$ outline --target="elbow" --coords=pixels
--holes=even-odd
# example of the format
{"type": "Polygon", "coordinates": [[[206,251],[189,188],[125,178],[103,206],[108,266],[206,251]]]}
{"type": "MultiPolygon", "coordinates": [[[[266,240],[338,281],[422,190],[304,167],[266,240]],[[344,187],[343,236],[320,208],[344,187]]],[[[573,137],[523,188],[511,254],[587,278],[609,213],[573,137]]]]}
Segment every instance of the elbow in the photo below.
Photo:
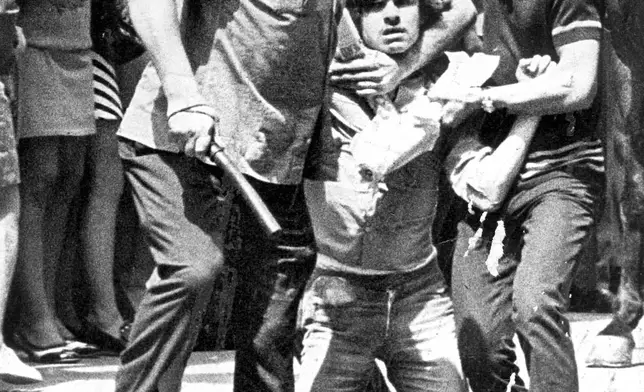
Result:
{"type": "Polygon", "coordinates": [[[499,192],[502,186],[501,184],[488,184],[488,186],[482,186],[479,184],[474,185],[475,180],[467,183],[466,200],[478,209],[484,212],[492,212],[498,210],[504,202],[502,195],[499,192]]]}
{"type": "Polygon", "coordinates": [[[477,208],[483,212],[492,212],[496,211],[500,208],[503,203],[503,200],[495,198],[485,197],[472,197],[469,201],[477,208]]]}
{"type": "Polygon", "coordinates": [[[598,92],[598,88],[597,83],[593,82],[591,85],[584,88],[578,88],[573,92],[571,100],[572,102],[571,106],[571,111],[583,110],[591,108],[594,102],[598,92]]]}
{"type": "Polygon", "coordinates": [[[591,108],[598,92],[598,84],[596,79],[590,80],[576,80],[574,73],[560,75],[561,79],[559,83],[561,87],[565,101],[563,108],[565,112],[569,112],[591,108]]]}
{"type": "Polygon", "coordinates": [[[502,203],[499,201],[497,202],[489,200],[483,200],[478,207],[482,212],[492,212],[496,211],[501,207],[502,203]]]}
{"type": "Polygon", "coordinates": [[[590,108],[593,104],[598,93],[598,84],[599,83],[595,82],[584,92],[580,98],[580,105],[581,105],[580,109],[586,109],[590,108]]]}

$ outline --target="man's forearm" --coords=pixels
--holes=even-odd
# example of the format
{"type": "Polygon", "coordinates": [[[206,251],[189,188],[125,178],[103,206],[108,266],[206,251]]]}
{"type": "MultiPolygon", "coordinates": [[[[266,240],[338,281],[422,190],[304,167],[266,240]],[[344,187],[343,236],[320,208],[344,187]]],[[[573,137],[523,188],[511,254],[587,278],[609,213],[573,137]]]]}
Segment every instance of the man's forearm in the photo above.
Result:
{"type": "Polygon", "coordinates": [[[501,206],[522,167],[530,144],[538,126],[540,118],[536,116],[519,116],[505,140],[491,153],[488,146],[480,150],[482,157],[477,158],[476,150],[472,150],[468,155],[463,156],[471,158],[457,170],[452,171],[451,179],[454,189],[459,196],[484,211],[494,211],[501,206]]]}
{"type": "Polygon", "coordinates": [[[541,115],[562,113],[585,109],[591,106],[597,90],[597,78],[600,44],[595,40],[586,40],[571,43],[559,48],[559,61],[555,69],[529,81],[492,88],[488,91],[483,93],[498,107],[504,107],[513,112],[541,115]]]}
{"type": "Polygon", "coordinates": [[[405,77],[427,64],[445,51],[464,35],[465,31],[474,23],[476,16],[476,9],[470,0],[452,0],[452,5],[450,9],[442,13],[440,20],[430,26],[422,33],[421,38],[412,48],[407,55],[398,62],[401,72],[405,77]]]}
{"type": "Polygon", "coordinates": [[[168,100],[168,114],[178,110],[194,104],[203,103],[196,81],[181,38],[179,17],[184,0],[129,0],[130,15],[135,28],[143,41],[157,70],[163,86],[164,92],[168,100]]]}
{"type": "Polygon", "coordinates": [[[492,204],[498,206],[505,198],[510,188],[524,164],[524,162],[528,149],[540,121],[540,117],[534,116],[519,116],[515,122],[512,129],[506,138],[495,150],[492,154],[484,159],[481,163],[481,167],[475,180],[477,187],[482,193],[487,195],[492,204]]]}
{"type": "Polygon", "coordinates": [[[491,88],[486,94],[496,107],[504,107],[515,113],[527,113],[537,115],[545,115],[569,112],[586,109],[592,104],[596,89],[592,88],[581,93],[577,90],[570,80],[575,75],[556,75],[559,79],[551,77],[538,78],[532,81],[491,88]]]}

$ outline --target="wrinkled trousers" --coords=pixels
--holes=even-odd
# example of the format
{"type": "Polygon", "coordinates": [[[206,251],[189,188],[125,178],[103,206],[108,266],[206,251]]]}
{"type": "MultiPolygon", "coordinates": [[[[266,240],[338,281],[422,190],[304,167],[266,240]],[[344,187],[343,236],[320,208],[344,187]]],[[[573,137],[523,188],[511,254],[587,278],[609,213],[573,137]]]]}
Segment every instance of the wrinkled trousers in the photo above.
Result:
{"type": "Polygon", "coordinates": [[[505,236],[502,240],[503,254],[493,275],[488,268],[487,262],[497,229],[496,219],[488,219],[479,233],[479,215],[470,215],[459,223],[452,275],[452,285],[457,334],[463,369],[474,392],[505,392],[514,374],[513,392],[527,391],[524,380],[519,376],[513,339],[517,334],[526,359],[531,392],[578,392],[578,375],[568,320],[565,315],[569,302],[569,294],[579,257],[591,236],[599,190],[571,176],[564,175],[529,188],[520,190],[511,199],[505,211],[505,236]]]}
{"type": "Polygon", "coordinates": [[[151,392],[180,391],[183,373],[200,330],[202,317],[211,297],[214,281],[222,270],[225,258],[237,269],[239,278],[232,318],[236,352],[234,390],[238,392],[258,391],[285,392],[294,389],[293,360],[293,343],[295,335],[297,307],[315,263],[315,246],[301,187],[268,184],[253,180],[253,184],[286,232],[280,241],[270,241],[263,233],[253,215],[235,192],[228,191],[220,170],[182,155],[157,151],[122,140],[120,147],[127,179],[131,185],[136,207],[148,245],[156,266],[146,286],[146,291],[135,316],[129,343],[121,357],[121,365],[116,376],[116,392],[151,392]]]}

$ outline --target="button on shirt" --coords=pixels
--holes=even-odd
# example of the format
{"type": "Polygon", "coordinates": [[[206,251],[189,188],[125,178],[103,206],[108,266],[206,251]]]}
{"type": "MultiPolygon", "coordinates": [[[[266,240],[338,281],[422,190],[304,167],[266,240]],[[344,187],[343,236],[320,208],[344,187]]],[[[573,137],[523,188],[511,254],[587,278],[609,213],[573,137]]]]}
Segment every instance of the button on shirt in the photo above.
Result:
{"type": "MultiPolygon", "coordinates": [[[[431,229],[436,207],[439,164],[438,159],[432,151],[423,154],[401,168],[385,176],[384,180],[376,185],[363,181],[349,146],[353,135],[369,126],[371,120],[368,106],[359,98],[351,94],[335,91],[332,96],[331,105],[332,118],[330,127],[326,127],[322,130],[319,154],[315,158],[311,178],[305,179],[305,191],[319,251],[317,268],[363,275],[382,275],[413,271],[436,261],[436,255],[431,236],[431,229]]],[[[394,103],[400,114],[416,99],[423,100],[427,83],[423,76],[405,82],[399,89],[394,103]]],[[[405,129],[400,129],[402,138],[405,129]]]]}

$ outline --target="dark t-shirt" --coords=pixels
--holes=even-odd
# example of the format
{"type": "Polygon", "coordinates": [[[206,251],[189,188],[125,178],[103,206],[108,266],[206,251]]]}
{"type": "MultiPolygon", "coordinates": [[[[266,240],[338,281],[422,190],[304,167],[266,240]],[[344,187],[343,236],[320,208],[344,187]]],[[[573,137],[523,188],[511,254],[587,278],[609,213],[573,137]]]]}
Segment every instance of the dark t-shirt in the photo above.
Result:
{"type": "MultiPolygon", "coordinates": [[[[601,38],[602,26],[599,13],[592,0],[483,0],[483,10],[485,15],[483,31],[485,53],[500,55],[500,64],[491,79],[493,85],[503,85],[517,83],[515,73],[519,60],[537,55],[550,55],[554,61],[558,61],[557,48],[572,43],[584,40],[597,40],[601,38]]],[[[596,135],[598,109],[597,104],[590,109],[572,113],[544,116],[530,148],[526,164],[520,175],[520,180],[527,180],[543,174],[575,166],[583,166],[597,172],[603,172],[603,161],[601,145],[596,135]]],[[[501,135],[510,127],[513,121],[501,121],[502,129],[488,126],[484,128],[501,135]]],[[[502,137],[491,138],[500,141],[502,137]]]]}

